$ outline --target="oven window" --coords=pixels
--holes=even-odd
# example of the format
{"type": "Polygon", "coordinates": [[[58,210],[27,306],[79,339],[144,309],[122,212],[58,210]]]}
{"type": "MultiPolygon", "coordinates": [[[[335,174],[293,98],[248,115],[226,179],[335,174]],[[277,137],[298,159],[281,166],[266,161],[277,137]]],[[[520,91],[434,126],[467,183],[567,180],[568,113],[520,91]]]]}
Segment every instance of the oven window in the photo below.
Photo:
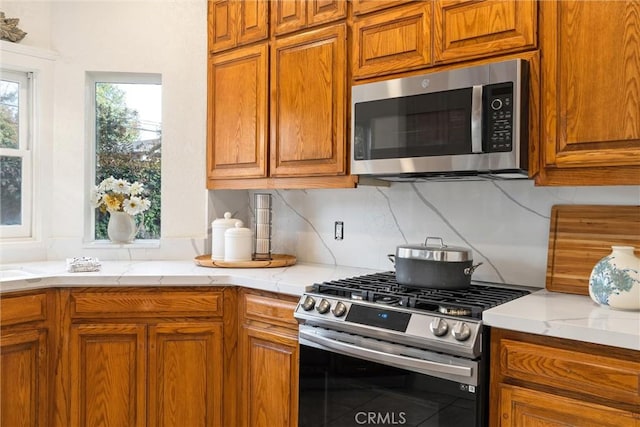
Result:
{"type": "Polygon", "coordinates": [[[480,410],[480,393],[466,385],[384,365],[301,345],[300,368],[299,427],[402,426],[427,427],[474,427],[482,425],[480,410]]]}
{"type": "Polygon", "coordinates": [[[367,149],[362,158],[377,159],[466,154],[471,153],[471,108],[472,88],[466,88],[457,90],[395,98],[359,103],[355,105],[356,129],[357,134],[364,138],[367,149]]]}

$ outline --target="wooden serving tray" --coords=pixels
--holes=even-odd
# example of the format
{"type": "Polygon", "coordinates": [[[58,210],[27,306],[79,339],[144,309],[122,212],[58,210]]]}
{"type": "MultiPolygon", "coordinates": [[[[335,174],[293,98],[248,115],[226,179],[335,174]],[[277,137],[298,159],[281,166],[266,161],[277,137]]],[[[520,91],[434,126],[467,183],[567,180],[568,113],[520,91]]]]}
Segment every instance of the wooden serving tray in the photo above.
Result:
{"type": "Polygon", "coordinates": [[[283,254],[271,254],[272,260],[258,260],[234,262],[229,262],[214,260],[211,259],[211,254],[208,255],[203,255],[197,256],[194,260],[197,265],[205,267],[228,268],[266,268],[283,267],[293,265],[296,263],[296,257],[291,255],[283,254]]]}
{"type": "Polygon", "coordinates": [[[640,256],[640,206],[612,205],[554,205],[551,211],[549,242],[546,281],[546,288],[551,291],[584,295],[588,295],[588,284],[592,269],[599,260],[611,253],[611,245],[634,246],[636,255],[640,256]]]}

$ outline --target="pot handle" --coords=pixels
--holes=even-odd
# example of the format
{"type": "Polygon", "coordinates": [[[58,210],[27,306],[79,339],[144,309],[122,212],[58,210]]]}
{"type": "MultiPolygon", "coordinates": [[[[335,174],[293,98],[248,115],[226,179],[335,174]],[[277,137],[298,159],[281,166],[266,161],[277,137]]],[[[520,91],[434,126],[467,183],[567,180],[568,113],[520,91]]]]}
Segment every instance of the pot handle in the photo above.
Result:
{"type": "Polygon", "coordinates": [[[465,268],[464,271],[464,275],[470,276],[475,270],[477,268],[481,265],[483,264],[483,262],[479,262],[479,263],[470,267],[465,268]]]}
{"type": "Polygon", "coordinates": [[[427,236],[423,245],[426,246],[427,246],[429,240],[439,240],[440,244],[440,248],[444,248],[447,247],[444,243],[443,239],[440,237],[434,237],[428,236],[428,238],[427,236]]]}
{"type": "Polygon", "coordinates": [[[387,256],[390,261],[394,264],[394,268],[395,266],[395,255],[393,254],[388,254],[387,256]]]}

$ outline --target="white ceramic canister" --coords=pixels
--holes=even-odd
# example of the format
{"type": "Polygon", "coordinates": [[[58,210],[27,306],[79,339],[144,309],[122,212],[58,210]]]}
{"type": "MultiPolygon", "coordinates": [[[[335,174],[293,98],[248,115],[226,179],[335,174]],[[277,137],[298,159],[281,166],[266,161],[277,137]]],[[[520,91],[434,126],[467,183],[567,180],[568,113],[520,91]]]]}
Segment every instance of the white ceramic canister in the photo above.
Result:
{"type": "Polygon", "coordinates": [[[616,309],[631,310],[640,310],[640,258],[635,256],[633,246],[612,246],[612,252],[607,256],[601,259],[594,267],[590,276],[589,285],[589,295],[594,301],[603,306],[616,309]]]}
{"type": "Polygon", "coordinates": [[[212,222],[212,249],[211,256],[212,260],[223,261],[225,258],[225,233],[227,229],[235,227],[236,223],[242,221],[232,218],[230,212],[224,212],[224,218],[218,218],[212,222]]]}
{"type": "Polygon", "coordinates": [[[237,262],[252,261],[252,243],[253,245],[252,231],[248,228],[244,228],[242,221],[238,221],[233,228],[230,228],[225,231],[225,251],[224,262],[237,262]]]}

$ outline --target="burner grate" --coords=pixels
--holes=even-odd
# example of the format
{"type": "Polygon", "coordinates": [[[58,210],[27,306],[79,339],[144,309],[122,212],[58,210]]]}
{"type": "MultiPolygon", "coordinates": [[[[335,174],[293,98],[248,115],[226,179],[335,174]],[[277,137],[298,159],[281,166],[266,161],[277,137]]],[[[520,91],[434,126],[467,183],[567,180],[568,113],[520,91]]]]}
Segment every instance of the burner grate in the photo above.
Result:
{"type": "Polygon", "coordinates": [[[529,293],[525,290],[477,284],[472,283],[468,289],[456,290],[423,288],[415,289],[396,284],[395,272],[384,272],[320,283],[314,285],[314,293],[330,295],[382,304],[393,305],[427,311],[436,311],[457,316],[468,316],[481,319],[481,313],[485,310],[523,296],[529,293]]]}

